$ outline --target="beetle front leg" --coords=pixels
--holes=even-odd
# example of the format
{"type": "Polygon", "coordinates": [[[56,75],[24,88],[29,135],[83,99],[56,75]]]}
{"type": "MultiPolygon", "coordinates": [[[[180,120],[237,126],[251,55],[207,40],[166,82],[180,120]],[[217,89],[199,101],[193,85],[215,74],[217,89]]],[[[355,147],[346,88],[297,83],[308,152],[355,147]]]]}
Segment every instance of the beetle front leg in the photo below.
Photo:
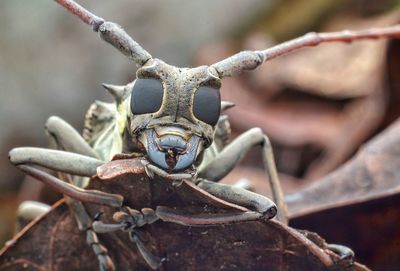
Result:
{"type": "Polygon", "coordinates": [[[339,255],[341,263],[342,262],[347,262],[347,265],[351,266],[352,265],[354,261],[355,255],[354,251],[348,247],[342,245],[334,244],[328,244],[327,247],[330,250],[338,255],[339,255]]]}
{"type": "Polygon", "coordinates": [[[36,165],[57,171],[74,175],[90,177],[96,174],[96,168],[104,163],[104,162],[98,159],[96,154],[93,149],[89,146],[74,128],[60,118],[54,116],[49,118],[46,124],[46,130],[50,138],[55,144],[57,148],[65,150],[66,151],[41,148],[29,147],[14,148],[9,153],[9,160],[15,165],[36,165]]]}
{"type": "Polygon", "coordinates": [[[260,128],[253,128],[238,136],[233,142],[228,145],[211,161],[199,173],[199,177],[216,182],[220,180],[228,174],[236,165],[243,156],[249,151],[252,146],[261,145],[264,164],[269,180],[272,192],[273,199],[278,208],[277,219],[287,225],[287,209],[283,194],[278,177],[277,171],[270,142],[267,136],[262,131],[260,128]]]}
{"type": "Polygon", "coordinates": [[[9,159],[15,166],[24,165],[38,165],[53,170],[76,175],[90,177],[96,174],[96,168],[105,163],[97,159],[79,154],[58,150],[54,150],[42,148],[30,147],[13,148],[9,153],[9,159]]]}
{"type": "Polygon", "coordinates": [[[269,219],[273,218],[277,213],[277,208],[274,202],[268,198],[259,194],[237,187],[225,184],[217,183],[201,179],[196,185],[213,195],[221,199],[241,206],[246,207],[253,211],[260,213],[264,218],[269,219]]]}

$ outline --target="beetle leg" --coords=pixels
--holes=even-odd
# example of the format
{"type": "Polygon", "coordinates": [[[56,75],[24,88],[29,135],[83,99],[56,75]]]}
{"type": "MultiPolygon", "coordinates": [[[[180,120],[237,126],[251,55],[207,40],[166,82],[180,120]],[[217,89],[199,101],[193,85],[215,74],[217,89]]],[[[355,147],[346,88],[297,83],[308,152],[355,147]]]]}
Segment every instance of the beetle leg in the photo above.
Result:
{"type": "Polygon", "coordinates": [[[84,202],[115,207],[119,207],[122,205],[123,197],[120,195],[107,193],[95,190],[85,190],[63,181],[55,177],[48,173],[30,166],[25,165],[21,165],[17,167],[27,174],[52,187],[57,191],[70,197],[77,200],[84,202]]]}
{"type": "Polygon", "coordinates": [[[87,242],[93,250],[99,261],[100,270],[109,271],[115,270],[114,264],[107,253],[107,249],[99,243],[96,233],[90,229],[90,221],[87,213],[83,205],[80,201],[91,203],[107,205],[113,207],[119,207],[122,205],[123,197],[119,195],[106,193],[95,190],[85,190],[63,181],[41,170],[25,165],[19,165],[18,167],[27,174],[53,187],[57,191],[67,196],[66,199],[71,211],[77,220],[79,229],[86,232],[87,238],[87,242]]]}
{"type": "MultiPolygon", "coordinates": [[[[140,236],[135,228],[133,228],[128,231],[130,240],[135,243],[139,252],[148,265],[154,270],[159,268],[162,262],[160,258],[152,254],[143,242],[140,237],[140,236]]],[[[115,224],[107,224],[103,223],[100,221],[95,221],[93,224],[93,228],[95,232],[99,233],[103,233],[112,232],[119,230],[124,230],[125,225],[123,224],[125,223],[115,224]]]]}
{"type": "Polygon", "coordinates": [[[125,206],[120,209],[122,210],[115,213],[114,212],[113,218],[116,222],[121,223],[126,226],[125,227],[124,231],[130,231],[134,229],[134,228],[141,227],[145,225],[154,223],[155,222],[159,219],[156,215],[155,211],[153,209],[149,208],[142,208],[141,211],[136,210],[125,206]]]}
{"type": "Polygon", "coordinates": [[[106,193],[94,190],[85,190],[63,181],[41,170],[25,165],[19,165],[18,167],[27,174],[51,186],[61,193],[68,196],[66,200],[77,220],[80,230],[86,230],[87,238],[87,242],[91,247],[98,258],[101,270],[108,271],[116,270],[111,259],[107,254],[107,249],[99,243],[96,233],[88,228],[88,216],[81,202],[71,200],[71,198],[85,202],[108,205],[114,207],[118,207],[122,205],[123,198],[119,195],[106,193]]]}
{"type": "Polygon", "coordinates": [[[19,206],[17,211],[18,215],[28,220],[32,220],[39,216],[44,214],[48,212],[51,208],[51,206],[37,201],[23,201],[19,206]]]}
{"type": "MultiPolygon", "coordinates": [[[[51,143],[58,149],[78,154],[84,155],[88,157],[98,158],[98,156],[94,150],[72,126],[60,118],[52,115],[46,122],[46,131],[51,143]]],[[[106,248],[100,244],[96,233],[92,228],[92,221],[82,203],[65,195],[64,196],[71,212],[75,216],[80,231],[86,231],[87,241],[88,244],[92,249],[97,257],[99,262],[100,270],[115,270],[114,264],[109,256],[106,248]]],[[[59,173],[60,178],[81,188],[85,187],[89,179],[85,177],[72,176],[67,174],[59,173]]]]}
{"type": "Polygon", "coordinates": [[[78,133],[77,131],[64,121],[57,117],[50,117],[46,123],[46,130],[51,140],[55,143],[57,148],[65,150],[65,151],[31,147],[15,148],[9,152],[9,159],[14,165],[29,164],[33,164],[45,167],[54,170],[75,175],[91,177],[96,174],[96,168],[104,163],[100,160],[96,159],[97,155],[78,133]]]}
{"type": "Polygon", "coordinates": [[[15,166],[27,164],[42,166],[49,169],[75,175],[91,177],[96,174],[97,167],[105,163],[97,159],[79,154],[58,150],[54,150],[42,148],[29,147],[13,148],[9,153],[9,159],[15,166]]]}
{"type": "Polygon", "coordinates": [[[159,219],[156,215],[155,211],[153,209],[149,208],[142,208],[141,211],[136,210],[128,207],[123,207],[121,211],[115,213],[113,217],[114,220],[118,222],[126,221],[127,216],[131,220],[128,220],[130,224],[134,225],[134,227],[141,227],[147,224],[151,224],[155,222],[159,219]]]}
{"type": "Polygon", "coordinates": [[[277,208],[274,202],[268,198],[259,194],[237,187],[225,184],[217,183],[201,179],[197,179],[200,181],[196,184],[202,189],[219,198],[227,201],[241,206],[246,207],[261,214],[265,218],[269,219],[274,217],[277,212],[277,208]]]}
{"type": "Polygon", "coordinates": [[[140,237],[140,234],[138,234],[137,230],[134,230],[128,233],[131,241],[135,243],[141,255],[149,266],[154,270],[158,269],[161,265],[162,264],[162,260],[158,257],[152,254],[145,244],[143,242],[140,237]]]}
{"type": "MultiPolygon", "coordinates": [[[[83,155],[90,157],[97,158],[97,154],[75,129],[68,123],[59,117],[51,116],[47,121],[45,127],[48,138],[54,147],[58,149],[83,155]]],[[[69,206],[71,212],[74,216],[78,224],[79,229],[83,231],[87,230],[91,224],[91,220],[82,203],[66,196],[66,202],[69,206]]],[[[67,174],[59,173],[60,179],[73,184],[81,188],[85,187],[88,178],[68,175],[67,174]]]]}
{"type": "Polygon", "coordinates": [[[166,222],[170,222],[187,226],[204,226],[228,224],[240,222],[253,221],[263,219],[269,219],[268,216],[264,216],[260,213],[251,211],[245,212],[239,212],[219,214],[202,214],[198,215],[190,214],[183,212],[178,209],[176,209],[164,206],[158,206],[156,209],[156,214],[162,221],[166,222]]]}
{"type": "Polygon", "coordinates": [[[156,222],[159,218],[157,216],[154,210],[150,208],[144,208],[140,211],[126,207],[122,207],[120,211],[114,213],[113,218],[117,223],[115,224],[108,224],[104,223],[98,219],[93,222],[92,227],[96,233],[102,233],[113,232],[118,230],[127,231],[131,231],[136,228],[139,227],[156,222]]]}
{"type": "Polygon", "coordinates": [[[167,172],[162,169],[155,166],[149,163],[148,161],[142,160],[142,162],[144,165],[146,173],[150,178],[154,178],[154,174],[155,174],[161,177],[175,181],[178,181],[186,179],[187,180],[195,180],[197,176],[197,174],[194,170],[193,174],[189,173],[175,173],[171,174],[167,172]]]}
{"type": "MultiPolygon", "coordinates": [[[[96,234],[91,228],[92,222],[86,210],[81,201],[87,202],[92,197],[97,202],[99,199],[97,190],[92,196],[93,192],[80,189],[86,186],[87,178],[69,175],[68,173],[86,176],[93,176],[96,172],[97,166],[102,165],[101,161],[97,160],[98,156],[90,146],[73,127],[59,117],[52,116],[47,120],[45,128],[51,144],[53,147],[67,152],[57,151],[53,151],[45,149],[29,148],[17,149],[10,152],[10,160],[14,163],[18,164],[32,175],[33,172],[41,181],[48,182],[53,186],[60,187],[64,190],[63,194],[69,207],[77,222],[79,230],[86,231],[87,238],[87,242],[93,250],[99,261],[101,270],[116,270],[111,259],[107,254],[107,249],[100,244],[96,234]],[[59,176],[62,180],[52,176],[33,168],[24,166],[24,164],[36,164],[57,170],[59,176]],[[76,166],[82,162],[81,168],[76,166]],[[75,197],[76,193],[80,198],[75,197]]],[[[104,199],[106,205],[120,206],[122,203],[122,198],[117,195],[113,195],[100,192],[100,197],[112,195],[111,199],[104,199]]]]}
{"type": "Polygon", "coordinates": [[[355,255],[354,251],[348,247],[342,245],[334,244],[328,244],[327,247],[330,250],[339,255],[340,259],[341,262],[346,261],[350,267],[353,264],[355,255]]]}
{"type": "Polygon", "coordinates": [[[92,248],[94,252],[97,257],[100,264],[100,270],[103,271],[111,271],[115,270],[115,267],[113,262],[109,256],[108,254],[108,250],[102,245],[100,243],[96,233],[92,230],[90,229],[86,231],[86,241],[88,245],[92,248]]]}
{"type": "Polygon", "coordinates": [[[94,221],[92,225],[93,230],[97,233],[105,233],[114,232],[119,230],[123,230],[125,226],[123,223],[115,224],[110,224],[104,223],[101,221],[94,221]]]}
{"type": "Polygon", "coordinates": [[[82,202],[75,200],[65,195],[64,196],[65,200],[69,207],[70,211],[74,216],[77,222],[79,230],[83,231],[87,230],[90,226],[92,221],[82,203],[82,202]]]}
{"type": "Polygon", "coordinates": [[[62,119],[56,116],[51,116],[47,121],[45,127],[46,131],[48,135],[54,142],[57,149],[59,149],[79,154],[95,158],[99,158],[95,151],[92,148],[74,128],[68,123],[62,119]]]}
{"type": "Polygon", "coordinates": [[[98,219],[94,221],[92,225],[92,229],[97,233],[103,233],[112,232],[120,230],[128,232],[130,240],[135,243],[139,252],[148,265],[154,270],[159,268],[162,262],[160,258],[152,254],[143,241],[140,233],[136,228],[141,227],[147,224],[151,224],[155,222],[159,219],[156,214],[154,210],[150,208],[144,208],[140,211],[126,207],[122,207],[121,211],[114,213],[113,218],[117,223],[115,224],[107,224],[102,222],[98,219]]]}
{"type": "MultiPolygon", "coordinates": [[[[80,201],[115,206],[120,206],[122,201],[121,197],[117,195],[113,195],[96,191],[87,191],[59,179],[43,171],[31,167],[32,164],[41,166],[58,171],[83,176],[91,176],[96,174],[96,168],[104,163],[100,160],[79,154],[63,151],[40,148],[24,147],[22,148],[16,148],[10,151],[9,156],[10,161],[20,169],[24,171],[28,174],[53,187],[55,190],[80,201]]],[[[85,210],[81,203],[74,202],[70,199],[66,200],[77,220],[79,228],[82,230],[86,229],[89,220],[85,210]]],[[[67,179],[72,178],[64,174],[63,176],[67,179]]],[[[54,141],[59,143],[59,140],[54,141]]]]}
{"type": "MultiPolygon", "coordinates": [[[[70,152],[83,155],[89,157],[98,158],[98,156],[92,148],[76,130],[68,123],[62,119],[56,116],[51,116],[47,121],[45,126],[46,132],[50,141],[50,145],[54,146],[56,149],[70,152]]],[[[89,178],[84,178],[76,176],[69,178],[66,180],[77,186],[82,188],[86,186],[89,178]]],[[[59,178],[63,179],[67,176],[62,176],[59,178]]]]}
{"type": "Polygon", "coordinates": [[[228,174],[245,154],[249,151],[252,146],[261,145],[262,149],[262,154],[265,168],[268,175],[274,201],[278,208],[277,219],[287,225],[287,208],[280,185],[274,159],[271,145],[268,137],[264,134],[260,128],[253,128],[238,136],[233,142],[228,145],[212,160],[199,172],[199,177],[215,182],[220,180],[228,174]]]}

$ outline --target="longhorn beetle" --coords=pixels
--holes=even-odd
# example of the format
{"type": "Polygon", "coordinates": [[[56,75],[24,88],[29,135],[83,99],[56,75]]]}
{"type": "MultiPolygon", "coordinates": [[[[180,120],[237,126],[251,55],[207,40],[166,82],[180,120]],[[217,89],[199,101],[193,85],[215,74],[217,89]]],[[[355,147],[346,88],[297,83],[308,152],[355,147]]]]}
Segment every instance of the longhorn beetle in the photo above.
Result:
{"type": "MultiPolygon", "coordinates": [[[[121,196],[93,190],[84,190],[89,176],[95,175],[97,168],[116,155],[122,153],[128,156],[132,152],[141,153],[143,165],[149,178],[156,175],[178,183],[189,180],[200,188],[217,197],[235,204],[247,206],[262,218],[269,219],[276,215],[279,221],[287,224],[286,207],[280,186],[269,138],[258,128],[254,128],[244,133],[228,144],[226,140],[229,134],[229,125],[226,118],[220,112],[232,105],[221,101],[219,89],[223,78],[249,71],[272,59],[302,48],[328,42],[350,42],[354,40],[400,37],[400,25],[362,31],[347,31],[327,33],[311,33],[262,51],[243,51],[209,66],[201,66],[193,68],[178,68],[153,57],[127,34],[120,26],[96,16],[71,0],[54,0],[94,29],[101,38],[112,45],[139,66],[134,81],[123,86],[102,84],[115,98],[115,104],[96,102],[90,108],[86,116],[83,137],[63,120],[57,117],[50,117],[45,125],[48,134],[59,150],[26,147],[12,149],[9,154],[10,161],[24,172],[50,185],[68,197],[71,211],[74,215],[81,230],[87,232],[87,241],[97,255],[102,270],[113,270],[114,266],[105,249],[99,242],[95,233],[116,230],[115,225],[102,223],[98,218],[93,222],[89,219],[82,202],[100,204],[122,208],[121,196]],[[231,171],[246,152],[256,145],[261,146],[264,164],[273,195],[273,201],[249,191],[217,183],[231,171]],[[33,167],[33,164],[58,171],[61,180],[33,167]]],[[[122,219],[133,221],[139,226],[151,223],[158,219],[168,217],[168,212],[163,209],[162,216],[159,210],[144,209],[140,212],[124,208],[122,219]]],[[[162,263],[147,252],[139,238],[134,236],[133,239],[148,264],[155,269],[162,263]]],[[[248,219],[248,212],[231,220],[242,221],[248,219]]]]}

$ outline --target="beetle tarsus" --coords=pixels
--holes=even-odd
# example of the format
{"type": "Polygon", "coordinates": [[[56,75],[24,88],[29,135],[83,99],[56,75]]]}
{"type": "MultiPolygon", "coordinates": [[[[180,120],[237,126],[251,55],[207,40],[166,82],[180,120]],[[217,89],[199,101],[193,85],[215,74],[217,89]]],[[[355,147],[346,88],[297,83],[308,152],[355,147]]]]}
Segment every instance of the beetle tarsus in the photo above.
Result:
{"type": "Polygon", "coordinates": [[[98,239],[97,234],[92,230],[90,229],[86,231],[86,240],[88,244],[93,250],[98,259],[100,268],[100,270],[109,271],[113,271],[115,270],[115,266],[112,260],[109,256],[108,254],[108,250],[102,245],[100,243],[98,239]]]}
{"type": "Polygon", "coordinates": [[[103,253],[105,248],[98,244],[96,233],[101,233],[114,232],[119,230],[124,231],[129,233],[130,240],[136,244],[138,250],[149,266],[153,269],[158,269],[162,262],[159,258],[153,255],[144,243],[146,241],[144,237],[137,228],[141,227],[145,225],[154,223],[159,219],[154,210],[150,208],[144,208],[140,211],[124,206],[121,210],[114,213],[113,218],[117,223],[115,224],[108,224],[104,223],[98,219],[93,222],[92,227],[93,231],[88,231],[88,241],[90,237],[89,243],[97,253],[100,263],[101,263],[107,260],[99,257],[105,253],[103,253]]]}

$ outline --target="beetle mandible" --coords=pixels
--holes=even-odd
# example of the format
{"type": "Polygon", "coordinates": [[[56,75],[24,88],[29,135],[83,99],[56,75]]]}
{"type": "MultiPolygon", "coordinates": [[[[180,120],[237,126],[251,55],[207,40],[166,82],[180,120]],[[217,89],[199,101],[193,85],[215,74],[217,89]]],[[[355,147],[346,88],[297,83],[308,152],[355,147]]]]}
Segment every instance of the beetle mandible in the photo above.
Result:
{"type": "MultiPolygon", "coordinates": [[[[32,167],[36,165],[73,175],[90,177],[96,174],[96,169],[120,153],[141,153],[143,166],[150,177],[155,175],[172,180],[178,185],[184,180],[189,180],[212,195],[235,204],[248,206],[262,217],[268,219],[276,216],[279,221],[286,223],[286,207],[280,186],[271,146],[268,137],[257,127],[246,132],[228,144],[226,139],[229,135],[229,125],[227,119],[220,113],[232,105],[221,100],[219,91],[223,77],[234,76],[242,72],[252,70],[269,60],[308,46],[315,46],[324,42],[348,42],[360,39],[373,39],[383,37],[399,37],[400,26],[352,32],[348,31],[329,33],[312,33],[262,51],[244,51],[211,65],[192,68],[178,68],[153,57],[135,41],[117,24],[107,21],[89,12],[72,0],[54,0],[91,26],[104,40],[112,45],[134,62],[139,67],[134,81],[123,86],[102,84],[114,96],[115,104],[93,103],[86,116],[85,130],[82,136],[63,120],[57,117],[51,117],[45,125],[50,138],[60,150],[53,150],[37,148],[17,148],[10,151],[10,161],[26,173],[52,186],[72,199],[71,210],[77,219],[80,228],[88,232],[88,241],[98,256],[101,268],[112,269],[112,263],[96,239],[96,226],[98,231],[105,231],[105,225],[98,221],[92,226],[80,201],[121,207],[122,201],[121,196],[102,192],[82,189],[87,185],[87,178],[77,177],[70,178],[61,173],[70,184],[32,167]],[[273,201],[249,191],[217,183],[231,171],[246,152],[256,145],[261,146],[264,164],[273,195],[273,201]]],[[[140,225],[153,222],[159,213],[146,209],[137,218],[140,225]]],[[[156,268],[161,264],[153,260],[144,250],[142,253],[151,267],[156,268]]],[[[124,211],[126,215],[134,216],[135,212],[124,211]]]]}

